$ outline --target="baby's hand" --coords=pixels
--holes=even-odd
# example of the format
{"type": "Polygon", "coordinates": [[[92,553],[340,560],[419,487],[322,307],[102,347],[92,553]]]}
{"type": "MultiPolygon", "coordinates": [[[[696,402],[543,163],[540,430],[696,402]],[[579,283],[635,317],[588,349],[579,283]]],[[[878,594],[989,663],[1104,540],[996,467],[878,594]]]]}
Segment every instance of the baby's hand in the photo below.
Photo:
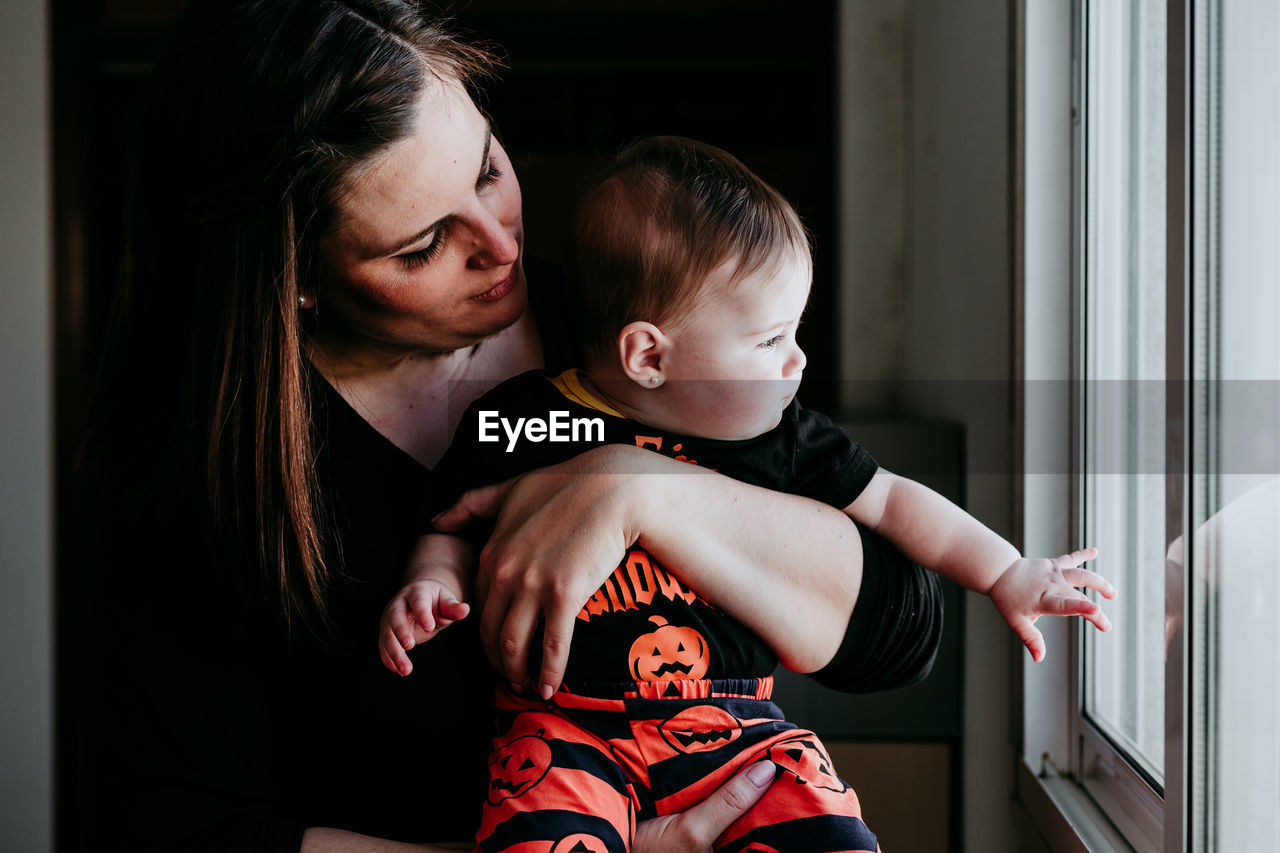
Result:
{"type": "Polygon", "coordinates": [[[1095,547],[1054,558],[1018,559],[1006,569],[991,588],[990,597],[1002,616],[1027,647],[1036,663],[1043,659],[1045,652],[1044,638],[1033,623],[1042,615],[1082,616],[1104,632],[1112,625],[1097,603],[1088,598],[1075,587],[1092,588],[1111,600],[1117,595],[1114,587],[1102,577],[1090,570],[1079,568],[1080,564],[1097,556],[1095,547]]]}
{"type": "Polygon", "coordinates": [[[469,612],[469,604],[458,602],[453,593],[443,584],[434,580],[420,580],[405,585],[389,603],[382,614],[379,638],[380,657],[387,668],[401,675],[409,675],[413,666],[405,652],[430,639],[450,624],[465,617],[469,612]]]}

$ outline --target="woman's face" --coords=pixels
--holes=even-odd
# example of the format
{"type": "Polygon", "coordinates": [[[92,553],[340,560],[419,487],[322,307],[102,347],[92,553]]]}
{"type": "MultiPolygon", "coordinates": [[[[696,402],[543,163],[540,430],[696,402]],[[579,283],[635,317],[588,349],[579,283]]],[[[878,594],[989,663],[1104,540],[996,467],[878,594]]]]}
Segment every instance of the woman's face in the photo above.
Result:
{"type": "Polygon", "coordinates": [[[521,259],[523,236],[520,189],[507,155],[492,133],[489,123],[460,86],[431,81],[423,96],[414,134],[391,144],[354,179],[338,205],[335,229],[320,244],[315,300],[324,333],[341,337],[345,344],[392,353],[423,351],[443,352],[469,346],[513,324],[527,307],[521,259]]]}

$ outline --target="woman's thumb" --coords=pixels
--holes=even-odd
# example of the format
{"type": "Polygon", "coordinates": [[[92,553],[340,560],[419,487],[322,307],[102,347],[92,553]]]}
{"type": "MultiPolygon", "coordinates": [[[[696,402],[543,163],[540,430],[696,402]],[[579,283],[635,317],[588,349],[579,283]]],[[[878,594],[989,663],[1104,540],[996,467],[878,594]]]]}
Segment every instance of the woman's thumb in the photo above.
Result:
{"type": "Polygon", "coordinates": [[[682,817],[693,836],[705,839],[708,844],[720,835],[736,820],[757,803],[775,779],[777,769],[773,761],[763,760],[749,766],[721,787],[703,803],[687,811],[682,817]]]}
{"type": "Polygon", "coordinates": [[[473,489],[463,493],[452,506],[435,516],[431,521],[434,528],[442,532],[454,532],[463,528],[476,519],[496,517],[505,498],[515,480],[514,479],[473,489]]]}

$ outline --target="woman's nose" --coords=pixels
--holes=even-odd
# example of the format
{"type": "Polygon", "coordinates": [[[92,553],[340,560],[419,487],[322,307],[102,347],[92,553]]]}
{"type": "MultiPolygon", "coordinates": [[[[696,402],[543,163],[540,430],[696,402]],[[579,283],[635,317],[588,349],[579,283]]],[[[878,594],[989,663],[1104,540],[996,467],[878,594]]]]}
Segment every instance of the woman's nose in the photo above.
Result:
{"type": "Polygon", "coordinates": [[[504,266],[515,262],[519,254],[519,244],[516,238],[492,212],[486,210],[472,225],[472,252],[469,262],[472,267],[482,269],[504,266]]]}

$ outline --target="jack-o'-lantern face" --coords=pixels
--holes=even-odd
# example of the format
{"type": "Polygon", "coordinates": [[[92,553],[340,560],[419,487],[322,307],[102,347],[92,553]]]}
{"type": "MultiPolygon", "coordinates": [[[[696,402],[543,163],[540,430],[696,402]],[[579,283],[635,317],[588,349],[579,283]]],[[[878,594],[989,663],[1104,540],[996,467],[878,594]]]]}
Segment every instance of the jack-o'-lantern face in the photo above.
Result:
{"type": "Polygon", "coordinates": [[[659,730],[667,744],[680,753],[689,754],[716,750],[736,740],[742,734],[741,723],[724,709],[710,705],[697,705],[685,709],[659,726],[659,730]]]}
{"type": "Polygon", "coordinates": [[[579,833],[567,837],[559,841],[550,853],[608,853],[608,847],[605,842],[596,836],[583,833],[579,833]]]}
{"type": "Polygon", "coordinates": [[[798,784],[809,784],[813,787],[842,793],[850,787],[835,773],[832,762],[814,735],[802,735],[776,744],[768,750],[768,758],[785,771],[793,776],[798,784]]]}
{"type": "Polygon", "coordinates": [[[544,778],[551,766],[552,755],[550,746],[540,732],[536,735],[526,735],[515,738],[498,748],[489,766],[490,782],[488,800],[491,805],[495,805],[507,799],[520,797],[534,787],[544,778]]]}
{"type": "Polygon", "coordinates": [[[654,631],[640,636],[632,645],[628,657],[631,673],[637,681],[647,681],[701,679],[705,676],[709,663],[708,645],[702,635],[693,628],[670,625],[661,616],[652,616],[649,620],[659,627],[654,631]]]}

